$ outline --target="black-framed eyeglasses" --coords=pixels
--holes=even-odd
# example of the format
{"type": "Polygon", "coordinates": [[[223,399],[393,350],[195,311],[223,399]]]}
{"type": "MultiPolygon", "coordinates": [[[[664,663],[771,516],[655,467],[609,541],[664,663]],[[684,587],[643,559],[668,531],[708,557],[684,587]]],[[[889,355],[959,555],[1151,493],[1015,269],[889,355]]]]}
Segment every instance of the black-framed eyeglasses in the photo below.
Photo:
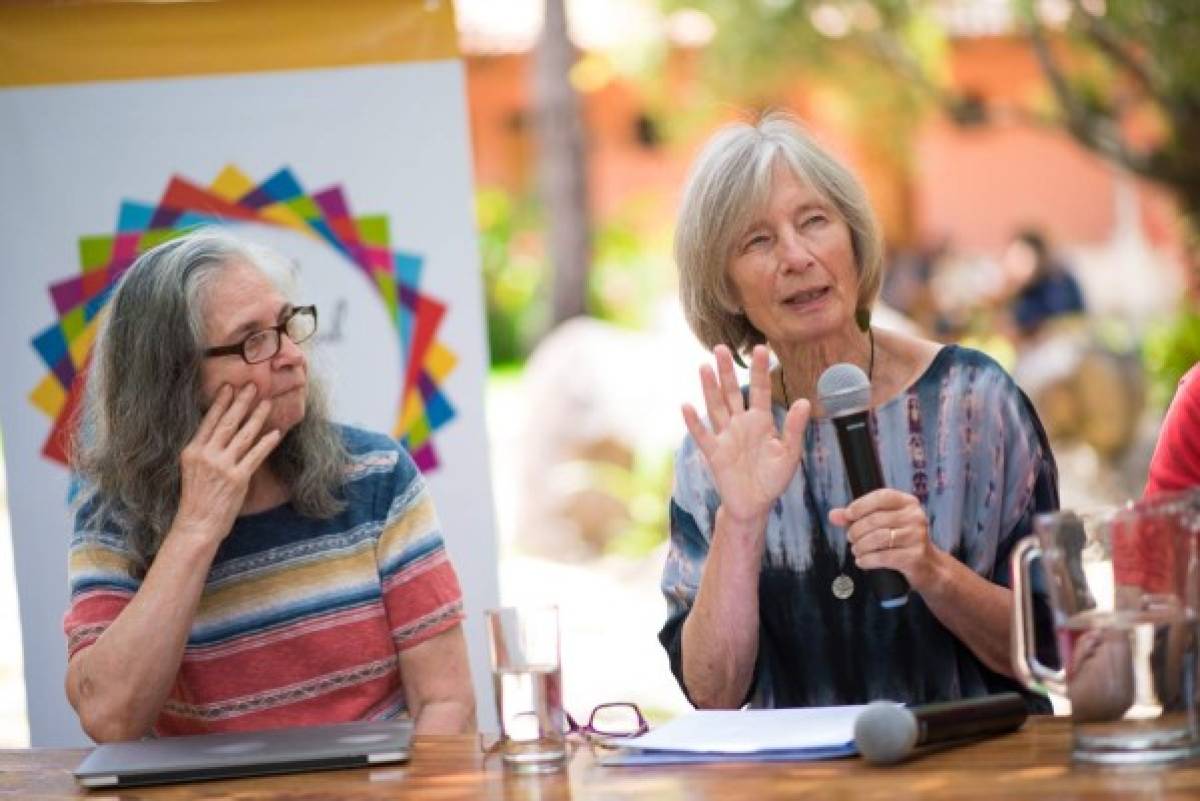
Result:
{"type": "Polygon", "coordinates": [[[231,345],[211,347],[204,350],[203,355],[207,358],[238,354],[247,364],[254,364],[266,361],[272,358],[280,351],[282,343],[281,337],[285,334],[295,343],[299,344],[310,338],[317,330],[317,310],[315,305],[295,306],[278,325],[252,332],[239,343],[231,345]]]}

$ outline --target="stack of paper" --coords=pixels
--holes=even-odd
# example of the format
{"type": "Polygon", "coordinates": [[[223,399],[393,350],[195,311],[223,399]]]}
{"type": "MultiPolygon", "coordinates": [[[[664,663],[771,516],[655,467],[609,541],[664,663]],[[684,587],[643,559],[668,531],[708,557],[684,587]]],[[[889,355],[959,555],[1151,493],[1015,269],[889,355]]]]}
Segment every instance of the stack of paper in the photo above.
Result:
{"type": "Polygon", "coordinates": [[[637,738],[610,739],[604,743],[614,750],[598,756],[597,761],[603,765],[642,765],[736,761],[789,761],[822,759],[855,755],[857,751],[854,741],[854,723],[864,705],[791,709],[720,711],[697,711],[685,714],[637,738]]]}

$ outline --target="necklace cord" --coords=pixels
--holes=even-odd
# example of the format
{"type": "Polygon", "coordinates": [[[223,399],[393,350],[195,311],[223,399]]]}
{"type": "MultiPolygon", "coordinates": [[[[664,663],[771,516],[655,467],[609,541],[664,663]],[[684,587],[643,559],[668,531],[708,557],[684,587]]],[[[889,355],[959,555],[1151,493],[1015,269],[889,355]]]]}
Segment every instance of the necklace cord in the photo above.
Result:
{"type": "MultiPolygon", "coordinates": [[[[873,328],[868,328],[867,332],[870,346],[868,368],[867,374],[869,383],[872,380],[875,357],[875,346],[873,334],[873,328]]],[[[786,381],[785,371],[782,364],[780,364],[780,373],[781,388],[784,396],[785,408],[790,409],[791,403],[786,381]]]]}

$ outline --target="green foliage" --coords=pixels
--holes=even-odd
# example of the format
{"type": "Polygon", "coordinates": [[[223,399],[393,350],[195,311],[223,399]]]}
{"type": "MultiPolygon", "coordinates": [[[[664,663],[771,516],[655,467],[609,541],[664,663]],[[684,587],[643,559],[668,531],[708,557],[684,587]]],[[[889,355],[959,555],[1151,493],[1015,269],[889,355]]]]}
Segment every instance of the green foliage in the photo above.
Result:
{"type": "MultiPolygon", "coordinates": [[[[960,124],[978,124],[1003,117],[1043,125],[1057,125],[1095,153],[1172,191],[1194,224],[1200,220],[1200,87],[1200,16],[1195,0],[1120,0],[1044,3],[1037,0],[1010,0],[1007,6],[1007,33],[1026,38],[1047,79],[1033,95],[1002,109],[989,107],[986,99],[965,94],[949,78],[950,36],[944,21],[951,10],[972,14],[971,3],[936,0],[659,0],[667,11],[691,6],[710,14],[718,34],[703,54],[714,111],[729,101],[758,106],[781,102],[800,77],[811,88],[815,82],[843,89],[851,106],[851,120],[841,120],[843,130],[865,136],[866,141],[888,140],[884,147],[895,153],[905,153],[919,112],[938,105],[960,124]]],[[[986,2],[978,13],[1005,16],[1005,7],[986,2]]]]}
{"type": "Polygon", "coordinates": [[[1182,309],[1174,318],[1149,331],[1143,344],[1143,361],[1150,380],[1152,401],[1161,408],[1166,406],[1174,394],[1179,380],[1186,371],[1200,361],[1200,314],[1193,308],[1182,309]]]}
{"type": "Polygon", "coordinates": [[[667,538],[669,529],[669,504],[673,475],[673,453],[666,452],[656,454],[636,453],[631,469],[609,463],[592,462],[594,486],[624,503],[629,515],[629,524],[607,542],[606,552],[637,558],[647,555],[667,538]]]}
{"type": "Polygon", "coordinates": [[[476,194],[476,208],[486,300],[488,342],[493,366],[523,362],[545,326],[549,315],[547,296],[549,272],[540,234],[542,218],[534,203],[496,188],[480,188],[476,194]]]}
{"type": "Polygon", "coordinates": [[[593,262],[589,276],[588,298],[590,311],[595,316],[618,325],[634,328],[642,327],[651,319],[655,303],[668,290],[671,262],[665,231],[655,234],[644,232],[637,223],[639,203],[634,203],[623,213],[600,222],[594,231],[593,248],[593,262]]]}
{"type": "Polygon", "coordinates": [[[657,453],[634,452],[631,464],[627,465],[606,459],[582,458],[559,463],[555,468],[557,489],[565,494],[595,494],[613,502],[622,512],[606,517],[602,530],[596,533],[605,553],[637,558],[645,557],[667,538],[669,523],[669,504],[673,474],[673,454],[669,452],[657,453]]]}
{"type": "Polygon", "coordinates": [[[874,0],[870,2],[833,2],[813,0],[659,0],[666,9],[695,8],[704,11],[714,20],[718,34],[705,52],[706,77],[716,103],[729,100],[761,106],[777,103],[796,86],[799,77],[807,83],[827,83],[854,91],[854,101],[873,105],[882,101],[908,103],[920,96],[921,89],[886,56],[899,55],[932,75],[942,71],[947,44],[946,34],[936,23],[925,4],[903,0],[874,0]],[[838,35],[829,35],[830,25],[845,25],[838,35]]]}
{"type": "MultiPolygon", "coordinates": [[[[548,257],[544,250],[544,217],[536,200],[528,196],[516,196],[497,188],[480,188],[476,194],[476,209],[485,289],[489,347],[492,366],[523,363],[549,323],[549,297],[552,278],[548,257]]],[[[650,319],[655,303],[669,288],[671,263],[666,231],[647,233],[638,222],[643,212],[641,201],[632,202],[623,212],[596,224],[593,243],[593,261],[588,280],[588,304],[591,315],[627,327],[641,327],[650,319]]]]}

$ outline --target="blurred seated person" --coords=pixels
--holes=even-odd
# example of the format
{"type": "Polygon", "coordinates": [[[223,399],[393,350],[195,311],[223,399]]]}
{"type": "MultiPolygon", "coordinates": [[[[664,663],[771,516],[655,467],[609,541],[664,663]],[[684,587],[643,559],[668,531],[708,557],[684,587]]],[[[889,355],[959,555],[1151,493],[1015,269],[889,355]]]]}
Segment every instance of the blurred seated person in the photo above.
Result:
{"type": "Polygon", "coordinates": [[[1200,486],[1200,363],[1192,367],[1180,381],[1175,395],[1164,418],[1155,450],[1150,463],[1148,479],[1143,496],[1147,498],[1166,492],[1188,489],[1200,486]]]}
{"type": "Polygon", "coordinates": [[[1045,237],[1035,229],[1027,229],[1018,233],[1003,254],[1001,262],[1011,296],[1009,303],[1011,320],[1019,340],[1026,340],[1037,336],[1048,322],[1057,318],[1082,313],[1085,309],[1082,292],[1076,280],[1066,267],[1051,257],[1045,237]]]}
{"type": "Polygon", "coordinates": [[[950,254],[949,240],[943,239],[933,243],[922,244],[914,248],[889,248],[890,257],[883,275],[880,297],[882,303],[909,319],[914,325],[914,332],[939,332],[945,323],[935,298],[934,286],[935,276],[950,254]]]}
{"type": "Polygon", "coordinates": [[[321,382],[310,372],[305,348],[318,327],[315,307],[292,305],[279,258],[218,231],[197,231],[142,254],[122,278],[108,304],[91,361],[83,421],[72,458],[83,484],[69,558],[70,604],[63,620],[69,654],[65,691],[86,732],[98,742],[233,730],[249,730],[411,716],[419,733],[456,733],[474,729],[474,704],[462,628],[461,592],[425,481],[406,452],[390,437],[332,423],[321,382]]]}
{"type": "MultiPolygon", "coordinates": [[[[860,182],[789,117],[773,113],[757,123],[728,125],[709,140],[694,163],[684,191],[675,240],[683,307],[693,331],[716,359],[699,371],[708,420],[690,406],[682,407],[688,435],[678,453],[670,514],[670,546],[662,580],[669,616],[659,636],[679,684],[695,707],[765,708],[858,704],[884,698],[912,704],[1023,690],[1012,677],[1010,552],[1030,530],[1034,514],[1058,508],[1057,477],[1053,456],[1032,405],[998,364],[982,353],[871,326],[870,313],[880,287],[882,254],[877,224],[860,182]],[[817,378],[835,362],[858,365],[871,383],[871,415],[886,487],[852,500],[833,423],[816,399],[817,378]],[[869,586],[868,572],[881,567],[902,572],[913,592],[900,608],[883,609],[869,586]],[[750,357],[749,388],[740,387],[733,362],[750,357]]],[[[1046,598],[1037,593],[1039,640],[1047,648],[1054,640],[1046,598]]],[[[1045,696],[1025,694],[1031,710],[1050,712],[1045,696]]]]}
{"type": "Polygon", "coordinates": [[[1021,231],[1004,252],[1001,263],[1006,282],[1001,299],[1001,331],[1011,339],[1017,352],[1011,373],[1037,406],[1052,442],[1080,442],[1089,446],[1102,458],[1116,460],[1133,442],[1143,406],[1143,376],[1139,359],[1131,353],[1117,351],[1093,335],[1084,316],[1085,303],[1078,283],[1066,266],[1052,254],[1044,236],[1034,228],[1021,231]]]}

